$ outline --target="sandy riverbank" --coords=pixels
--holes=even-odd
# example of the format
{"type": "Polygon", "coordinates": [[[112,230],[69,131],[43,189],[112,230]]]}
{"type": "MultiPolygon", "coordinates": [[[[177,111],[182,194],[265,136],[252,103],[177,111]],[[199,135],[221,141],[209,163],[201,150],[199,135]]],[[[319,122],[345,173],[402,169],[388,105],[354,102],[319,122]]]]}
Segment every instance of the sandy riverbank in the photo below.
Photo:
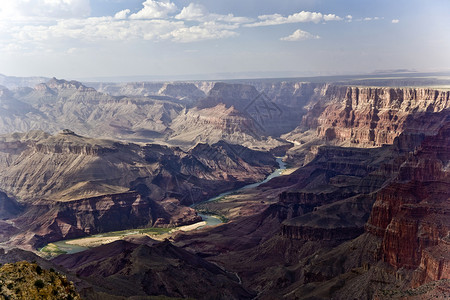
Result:
{"type": "Polygon", "coordinates": [[[105,244],[111,243],[115,241],[123,239],[126,237],[139,236],[146,235],[156,240],[163,240],[172,236],[172,234],[178,231],[189,231],[197,229],[202,226],[204,226],[207,224],[205,221],[201,221],[194,224],[182,226],[172,229],[169,233],[159,234],[137,233],[139,232],[123,235],[123,234],[115,236],[101,237],[102,236],[96,237],[89,237],[72,240],[67,241],[66,244],[70,245],[74,245],[91,248],[99,246],[105,244]]]}

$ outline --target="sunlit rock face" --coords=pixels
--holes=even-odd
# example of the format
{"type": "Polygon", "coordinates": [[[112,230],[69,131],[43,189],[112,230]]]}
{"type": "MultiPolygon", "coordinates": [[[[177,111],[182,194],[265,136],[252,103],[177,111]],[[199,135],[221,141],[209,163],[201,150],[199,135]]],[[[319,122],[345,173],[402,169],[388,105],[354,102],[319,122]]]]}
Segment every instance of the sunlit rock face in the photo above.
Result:
{"type": "Polygon", "coordinates": [[[383,144],[392,144],[395,138],[405,130],[430,134],[435,133],[442,123],[442,115],[437,113],[442,112],[449,108],[450,92],[430,89],[396,88],[369,88],[347,87],[329,87],[325,92],[324,100],[318,103],[303,119],[303,125],[312,128],[317,127],[317,135],[329,140],[347,141],[351,143],[372,146],[379,146],[383,144]],[[429,115],[429,118],[420,118],[424,115],[429,115]]]}

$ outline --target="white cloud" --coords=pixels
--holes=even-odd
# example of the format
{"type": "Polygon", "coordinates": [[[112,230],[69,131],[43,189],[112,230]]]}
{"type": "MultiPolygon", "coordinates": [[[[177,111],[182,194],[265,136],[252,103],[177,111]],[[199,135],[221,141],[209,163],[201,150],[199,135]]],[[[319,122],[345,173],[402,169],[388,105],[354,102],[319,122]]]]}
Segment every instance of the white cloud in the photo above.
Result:
{"type": "Polygon", "coordinates": [[[238,28],[239,24],[228,24],[213,22],[206,22],[193,26],[188,26],[182,21],[158,19],[146,20],[138,20],[118,19],[115,17],[96,17],[81,20],[77,19],[59,20],[56,24],[49,26],[38,25],[19,27],[13,29],[12,36],[16,43],[20,43],[27,44],[32,47],[33,43],[44,44],[49,42],[62,41],[66,43],[70,40],[77,42],[125,41],[136,40],[168,40],[185,43],[205,40],[218,39],[233,37],[239,34],[233,30],[238,28]]]}
{"type": "Polygon", "coordinates": [[[18,41],[43,42],[59,40],[68,40],[92,42],[107,41],[123,41],[140,39],[149,40],[161,39],[162,36],[185,26],[183,22],[157,19],[151,20],[116,20],[112,17],[95,17],[97,18],[60,20],[55,25],[47,26],[26,26],[13,33],[13,37],[18,41]]]}
{"type": "Polygon", "coordinates": [[[120,11],[115,14],[114,18],[119,20],[126,19],[129,13],[130,13],[130,9],[126,9],[121,11],[120,11]]]}
{"type": "Polygon", "coordinates": [[[90,13],[90,0],[9,0],[2,0],[0,8],[0,19],[3,21],[7,21],[28,20],[32,18],[46,19],[57,18],[59,19],[66,18],[87,17],[90,13]]]}
{"type": "Polygon", "coordinates": [[[165,18],[171,13],[177,12],[177,7],[173,2],[167,1],[162,1],[146,0],[143,4],[144,8],[134,14],[130,15],[130,19],[146,19],[165,18]]]}
{"type": "Polygon", "coordinates": [[[381,19],[378,17],[366,17],[361,20],[365,21],[375,21],[381,19]]]}
{"type": "Polygon", "coordinates": [[[175,16],[176,19],[189,21],[208,22],[218,22],[241,23],[246,23],[253,22],[255,19],[244,17],[237,17],[232,14],[223,15],[221,14],[209,13],[207,9],[203,5],[192,3],[191,2],[188,6],[183,8],[179,14],[175,16]]]}
{"type": "Polygon", "coordinates": [[[265,15],[258,16],[259,22],[243,25],[247,27],[252,27],[267,26],[284,24],[293,23],[298,23],[309,22],[318,23],[322,21],[340,21],[344,19],[334,14],[327,14],[325,15],[319,12],[302,11],[285,17],[279,14],[265,15]]]}
{"type": "MultiPolygon", "coordinates": [[[[96,17],[88,17],[90,10],[89,0],[1,0],[5,2],[0,7],[0,49],[27,49],[32,52],[38,49],[48,49],[56,45],[61,48],[68,49],[85,47],[84,43],[95,43],[107,41],[152,40],[166,40],[185,43],[205,40],[229,38],[239,35],[237,30],[243,26],[254,27],[289,23],[308,22],[317,23],[331,21],[340,21],[345,19],[333,14],[323,14],[319,12],[302,11],[285,17],[279,14],[266,15],[260,16],[256,19],[228,14],[222,14],[210,13],[203,5],[191,3],[180,10],[169,0],[142,0],[142,9],[134,13],[129,9],[124,9],[110,16],[96,17]]],[[[320,38],[303,31],[299,30],[291,35],[282,39],[287,41],[320,38]]],[[[346,16],[346,20],[351,20],[351,16],[346,16]]]]}
{"type": "Polygon", "coordinates": [[[301,41],[311,39],[320,39],[320,36],[311,34],[311,33],[299,29],[290,35],[286,37],[281,38],[280,40],[285,41],[301,41]]]}
{"type": "MultiPolygon", "coordinates": [[[[95,43],[106,41],[153,40],[170,40],[176,42],[194,42],[203,40],[218,39],[236,36],[238,33],[234,31],[239,28],[241,23],[252,21],[250,18],[236,17],[232,14],[224,15],[209,13],[203,6],[192,4],[186,7],[180,12],[172,2],[163,0],[159,1],[147,0],[143,3],[143,8],[136,13],[132,14],[130,9],[121,10],[112,16],[96,17],[74,17],[65,19],[61,18],[56,19],[35,17],[12,22],[11,20],[0,19],[0,49],[29,49],[29,51],[37,51],[36,49],[48,48],[57,45],[67,49],[83,47],[82,43],[95,43]],[[192,21],[196,24],[186,24],[186,21],[192,21]],[[178,12],[177,18],[173,15],[178,12]]],[[[81,3],[85,0],[36,0],[51,5],[58,3],[81,3]]],[[[22,4],[30,0],[7,1],[9,12],[20,3],[22,4]]],[[[73,53],[73,51],[63,50],[67,53],[73,53]]],[[[6,11],[3,7],[2,14],[6,11]]]]}
{"type": "Polygon", "coordinates": [[[176,19],[189,20],[194,20],[203,19],[208,13],[206,9],[203,5],[192,3],[191,2],[188,6],[183,8],[179,14],[175,16],[176,19]]]}
{"type": "Polygon", "coordinates": [[[393,19],[391,22],[394,24],[396,24],[400,22],[401,21],[397,19],[393,19]]]}
{"type": "Polygon", "coordinates": [[[336,14],[328,14],[323,16],[324,21],[341,21],[344,19],[340,17],[335,15],[336,14]]]}
{"type": "Polygon", "coordinates": [[[214,22],[208,22],[198,26],[184,27],[175,30],[162,37],[167,38],[172,40],[176,42],[180,42],[184,43],[201,41],[204,40],[219,39],[233,37],[238,35],[238,33],[228,29],[234,29],[233,25],[230,27],[221,25],[214,22]]]}

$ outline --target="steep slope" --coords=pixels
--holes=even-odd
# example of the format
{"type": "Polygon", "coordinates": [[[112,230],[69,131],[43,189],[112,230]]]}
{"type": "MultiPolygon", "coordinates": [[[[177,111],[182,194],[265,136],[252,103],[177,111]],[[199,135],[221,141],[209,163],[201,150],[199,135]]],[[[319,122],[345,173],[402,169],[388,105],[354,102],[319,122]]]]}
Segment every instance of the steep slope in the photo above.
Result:
{"type": "Polygon", "coordinates": [[[439,131],[438,135],[426,138],[420,147],[401,166],[397,180],[378,193],[367,227],[367,231],[383,239],[382,244],[382,260],[397,268],[417,269],[417,274],[413,284],[418,285],[434,280],[449,278],[450,256],[449,236],[450,224],[449,210],[450,204],[450,179],[448,167],[450,163],[450,123],[448,123],[439,131]]]}
{"type": "Polygon", "coordinates": [[[197,105],[197,109],[202,109],[215,107],[220,104],[224,104],[226,108],[232,107],[244,114],[253,121],[259,130],[263,131],[265,135],[274,136],[278,136],[283,133],[288,132],[294,128],[301,119],[302,112],[298,110],[294,112],[289,106],[283,103],[276,103],[265,94],[258,91],[254,86],[242,84],[229,84],[220,82],[215,84],[209,92],[208,96],[200,101],[197,105]]]}
{"type": "Polygon", "coordinates": [[[323,97],[314,106],[303,119],[301,126],[286,136],[287,139],[301,141],[301,133],[310,129],[315,130],[318,137],[346,145],[379,146],[383,144],[392,144],[395,138],[405,131],[418,132],[429,134],[436,134],[436,130],[440,127],[448,114],[450,96],[450,92],[423,88],[382,88],[329,86],[323,92],[323,97]]]}
{"type": "Polygon", "coordinates": [[[325,82],[321,83],[315,83],[293,80],[259,80],[249,80],[247,84],[253,85],[257,90],[265,93],[274,103],[293,108],[299,113],[303,114],[323,96],[324,92],[330,84],[325,82]]]}
{"type": "Polygon", "coordinates": [[[192,104],[205,97],[205,93],[198,88],[194,83],[184,83],[178,82],[180,83],[165,83],[158,92],[158,95],[167,96],[172,97],[184,102],[192,104]]]}
{"type": "Polygon", "coordinates": [[[13,93],[0,85],[0,134],[4,133],[8,133],[16,131],[26,131],[35,128],[42,127],[47,130],[52,128],[50,124],[47,126],[48,118],[42,113],[29,104],[16,99],[13,93]]]}
{"type": "MultiPolygon", "coordinates": [[[[401,154],[397,147],[389,146],[374,149],[346,148],[324,146],[319,148],[316,157],[307,165],[288,175],[275,178],[260,186],[251,196],[257,200],[253,208],[244,206],[230,209],[239,211],[228,223],[203,233],[192,232],[180,235],[175,239],[181,246],[210,255],[217,255],[223,252],[242,250],[255,247],[279,234],[288,239],[322,241],[331,245],[335,245],[356,237],[364,232],[364,226],[369,216],[375,198],[372,194],[393,176],[395,168],[402,162],[396,161],[401,154]],[[276,197],[268,194],[271,189],[276,197]]],[[[212,202],[207,208],[215,211],[215,206],[212,202]]],[[[233,216],[224,210],[225,217],[233,216]]]]}
{"type": "Polygon", "coordinates": [[[223,104],[219,104],[213,108],[198,109],[194,108],[182,113],[174,119],[170,127],[173,132],[167,141],[171,144],[189,146],[200,142],[212,144],[224,139],[227,143],[241,144],[247,147],[256,148],[272,148],[283,145],[283,143],[272,138],[265,138],[263,133],[255,124],[253,120],[233,107],[227,107],[223,104]]]}
{"type": "Polygon", "coordinates": [[[449,249],[448,236],[450,220],[448,215],[449,199],[448,166],[449,160],[449,122],[439,130],[438,135],[426,137],[416,150],[407,154],[394,179],[376,193],[376,199],[369,219],[366,225],[366,233],[355,239],[337,247],[307,258],[292,270],[301,279],[302,273],[310,279],[297,282],[291,281],[292,284],[281,293],[287,298],[307,299],[311,297],[318,299],[347,299],[349,295],[361,299],[446,299],[449,295],[449,249]]]}
{"type": "MultiPolygon", "coordinates": [[[[236,276],[228,273],[214,264],[208,262],[195,255],[174,246],[168,241],[157,243],[149,241],[140,241],[140,245],[124,241],[119,241],[73,255],[62,255],[53,259],[53,263],[64,266],[69,270],[76,273],[78,277],[89,282],[95,286],[96,291],[104,292],[105,294],[125,296],[125,297],[136,296],[158,295],[183,298],[190,297],[197,299],[252,299],[255,295],[241,287],[236,276]]],[[[86,299],[93,299],[93,295],[85,294],[86,299]]]]}
{"type": "Polygon", "coordinates": [[[285,105],[273,103],[265,94],[260,94],[253,86],[238,84],[215,83],[207,97],[199,101],[195,107],[182,113],[174,119],[170,127],[174,133],[169,136],[168,142],[186,146],[198,141],[212,143],[222,140],[232,143],[239,143],[255,149],[269,149],[287,145],[275,139],[280,134],[292,130],[300,120],[300,114],[294,112],[285,105]]]}
{"type": "Polygon", "coordinates": [[[187,152],[174,148],[156,145],[141,146],[134,144],[127,144],[106,140],[86,138],[67,130],[53,136],[45,136],[40,140],[20,140],[22,136],[4,138],[4,156],[10,154],[9,159],[4,161],[5,171],[0,178],[0,186],[10,193],[23,200],[41,198],[61,201],[126,191],[138,183],[146,183],[150,188],[152,196],[157,197],[158,195],[155,185],[159,185],[160,195],[166,181],[178,175],[187,177],[193,176],[202,181],[229,181],[232,185],[260,180],[276,166],[273,156],[269,154],[250,150],[244,147],[230,145],[222,142],[212,146],[200,145],[187,152]],[[247,152],[256,155],[257,159],[245,154],[247,152]]]}

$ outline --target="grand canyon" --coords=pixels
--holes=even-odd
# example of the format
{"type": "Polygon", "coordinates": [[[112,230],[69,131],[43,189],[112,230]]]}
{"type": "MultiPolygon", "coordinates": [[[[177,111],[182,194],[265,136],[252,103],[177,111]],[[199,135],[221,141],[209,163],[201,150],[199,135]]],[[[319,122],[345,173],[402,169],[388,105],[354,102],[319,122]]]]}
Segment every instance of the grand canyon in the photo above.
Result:
{"type": "MultiPolygon", "coordinates": [[[[61,294],[61,284],[72,297],[86,299],[277,299],[444,299],[450,295],[450,112],[450,91],[445,88],[387,86],[382,80],[338,82],[325,78],[312,81],[298,79],[162,82],[101,83],[45,78],[16,78],[3,76],[0,92],[0,231],[1,261],[10,275],[27,270],[30,278],[41,278],[61,294]]],[[[14,295],[6,287],[13,275],[1,279],[3,295],[14,295]]],[[[31,293],[21,285],[21,293],[31,293]]]]}
{"type": "Polygon", "coordinates": [[[0,300],[397,300],[450,300],[450,2],[446,0],[262,0],[0,0],[0,300]]]}

